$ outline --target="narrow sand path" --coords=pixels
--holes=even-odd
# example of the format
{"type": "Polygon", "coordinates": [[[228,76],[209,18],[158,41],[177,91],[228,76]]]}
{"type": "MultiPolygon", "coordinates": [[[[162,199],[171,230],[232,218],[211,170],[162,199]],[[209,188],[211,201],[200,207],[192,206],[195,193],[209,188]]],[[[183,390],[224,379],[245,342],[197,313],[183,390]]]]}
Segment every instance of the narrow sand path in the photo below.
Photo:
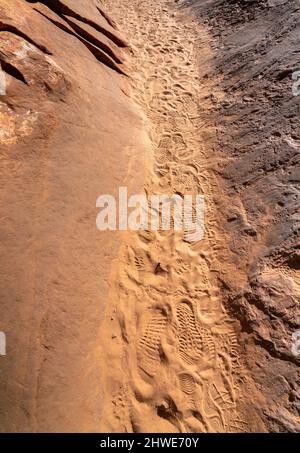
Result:
{"type": "Polygon", "coordinates": [[[203,194],[207,198],[205,239],[195,244],[188,243],[183,235],[172,231],[144,231],[126,234],[117,269],[102,334],[104,359],[103,368],[105,391],[101,430],[136,432],[216,432],[244,431],[244,423],[237,414],[238,384],[241,377],[237,340],[233,326],[223,307],[221,290],[214,269],[215,252],[220,242],[216,234],[213,204],[209,201],[213,190],[206,167],[207,153],[200,132],[202,126],[199,113],[201,88],[199,84],[199,55],[198,42],[208,39],[196,20],[179,10],[177,3],[164,0],[115,0],[104,2],[132,45],[134,53],[127,59],[132,77],[132,96],[147,118],[146,124],[152,141],[154,161],[145,188],[146,194],[203,194]]]}

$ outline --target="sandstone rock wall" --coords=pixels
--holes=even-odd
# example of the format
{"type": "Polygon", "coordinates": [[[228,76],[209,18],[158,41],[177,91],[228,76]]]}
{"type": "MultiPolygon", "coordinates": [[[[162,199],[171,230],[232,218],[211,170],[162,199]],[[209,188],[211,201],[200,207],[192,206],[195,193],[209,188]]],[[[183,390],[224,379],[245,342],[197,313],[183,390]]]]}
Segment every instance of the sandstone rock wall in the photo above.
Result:
{"type": "Polygon", "coordinates": [[[7,356],[0,359],[0,430],[18,432],[96,431],[101,417],[101,358],[97,352],[99,327],[103,316],[112,260],[116,259],[120,239],[116,233],[99,233],[96,229],[96,198],[103,193],[115,194],[119,185],[127,185],[137,192],[143,180],[147,139],[142,130],[142,119],[128,98],[125,71],[126,43],[114,23],[97,0],[28,1],[22,0],[0,0],[0,7],[0,136],[1,158],[1,303],[0,330],[7,334],[7,356]]]}
{"type": "Polygon", "coordinates": [[[224,264],[222,278],[229,311],[241,321],[240,345],[243,345],[246,363],[257,389],[246,402],[245,413],[251,423],[253,410],[258,412],[268,431],[299,431],[300,376],[299,371],[300,357],[293,354],[294,336],[300,329],[299,224],[299,162],[300,140],[299,131],[300,97],[293,94],[293,73],[299,69],[300,20],[299,1],[234,1],[212,0],[204,2],[196,0],[182,3],[192,7],[200,21],[208,25],[214,40],[214,69],[202,79],[202,83],[217,76],[220,81],[210,95],[210,108],[203,112],[203,120],[217,127],[206,138],[214,141],[216,154],[212,158],[212,170],[218,177],[221,185],[225,188],[224,195],[216,200],[220,212],[219,223],[228,239],[229,246],[236,269],[235,275],[229,275],[224,264]],[[225,94],[222,99],[216,97],[217,88],[225,94]]]}

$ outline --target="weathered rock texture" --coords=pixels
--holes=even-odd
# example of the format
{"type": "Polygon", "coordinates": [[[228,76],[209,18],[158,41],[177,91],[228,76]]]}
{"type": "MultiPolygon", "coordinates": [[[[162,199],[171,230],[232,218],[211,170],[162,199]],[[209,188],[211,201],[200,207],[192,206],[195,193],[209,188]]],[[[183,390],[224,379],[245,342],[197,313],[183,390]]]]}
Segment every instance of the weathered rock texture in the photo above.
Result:
{"type": "Polygon", "coordinates": [[[124,60],[126,52],[124,39],[98,1],[70,0],[50,1],[0,0],[0,135],[1,157],[1,303],[0,330],[7,334],[7,356],[0,359],[0,431],[16,432],[97,431],[101,415],[101,359],[97,352],[99,328],[104,310],[111,261],[117,256],[119,238],[116,233],[99,233],[96,229],[96,198],[103,193],[115,194],[119,185],[127,185],[137,190],[143,178],[145,138],[142,132],[142,121],[126,94],[127,81],[124,60]]]}
{"type": "Polygon", "coordinates": [[[208,138],[215,142],[215,160],[219,165],[212,165],[212,170],[218,175],[220,183],[225,186],[225,196],[216,201],[220,209],[219,223],[224,226],[224,235],[227,235],[236,268],[236,275],[231,275],[224,269],[223,282],[229,311],[240,320],[242,330],[240,339],[247,365],[258,390],[257,394],[250,393],[245,412],[251,417],[252,407],[259,413],[267,431],[274,432],[288,431],[295,432],[300,431],[300,377],[299,372],[300,358],[292,354],[293,334],[300,330],[299,223],[299,164],[300,136],[299,131],[300,97],[292,94],[293,79],[292,74],[299,69],[300,21],[299,1],[235,1],[211,0],[203,2],[196,0],[182,3],[191,5],[200,21],[208,25],[215,42],[214,69],[204,76],[209,79],[219,75],[220,81],[215,88],[223,91],[224,97],[220,100],[211,92],[211,108],[202,113],[208,124],[214,123],[217,127],[217,133],[213,132],[208,138]],[[241,284],[245,277],[247,284],[241,284]]]}

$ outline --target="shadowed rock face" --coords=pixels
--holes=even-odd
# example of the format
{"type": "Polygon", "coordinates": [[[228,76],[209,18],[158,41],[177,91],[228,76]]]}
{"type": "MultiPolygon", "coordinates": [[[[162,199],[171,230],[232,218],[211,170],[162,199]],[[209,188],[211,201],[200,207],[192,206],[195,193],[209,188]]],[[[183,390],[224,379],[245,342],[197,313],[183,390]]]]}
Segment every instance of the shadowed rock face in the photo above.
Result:
{"type": "Polygon", "coordinates": [[[0,0],[0,94],[1,202],[1,305],[0,330],[6,333],[8,354],[0,360],[0,431],[13,432],[97,431],[102,408],[101,359],[97,351],[99,328],[104,311],[111,261],[117,257],[119,238],[116,233],[103,232],[100,236],[96,229],[96,199],[100,194],[115,193],[119,185],[127,185],[137,191],[143,180],[145,138],[142,134],[142,121],[126,95],[127,85],[124,68],[125,42],[112,21],[97,1],[50,1],[0,0]]]}
{"type": "MultiPolygon", "coordinates": [[[[299,133],[300,97],[292,94],[293,73],[299,69],[300,21],[299,2],[287,1],[196,1],[185,2],[194,8],[200,20],[210,26],[215,42],[214,71],[205,75],[207,79],[220,76],[221,80],[218,86],[225,94],[221,102],[211,93],[211,109],[202,114],[207,122],[217,124],[217,136],[216,156],[219,160],[218,166],[212,166],[226,189],[224,197],[217,202],[220,208],[220,222],[224,227],[224,233],[229,235],[230,247],[237,271],[236,277],[228,275],[224,268],[224,286],[229,311],[240,320],[242,331],[241,337],[249,370],[258,389],[257,395],[253,394],[248,402],[248,412],[251,417],[251,407],[258,411],[268,431],[299,431],[300,376],[299,371],[300,357],[292,354],[293,334],[300,330],[299,229],[299,163],[300,137],[299,133]],[[247,285],[239,283],[239,274],[247,277],[247,285]]],[[[214,132],[207,138],[216,141],[216,136],[214,132]]]]}

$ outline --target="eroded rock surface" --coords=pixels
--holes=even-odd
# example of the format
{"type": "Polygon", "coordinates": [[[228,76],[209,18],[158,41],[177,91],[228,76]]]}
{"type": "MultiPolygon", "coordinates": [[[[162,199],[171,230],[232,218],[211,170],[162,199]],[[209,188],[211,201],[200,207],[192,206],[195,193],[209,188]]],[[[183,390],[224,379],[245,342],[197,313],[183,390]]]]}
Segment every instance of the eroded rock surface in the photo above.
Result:
{"type": "Polygon", "coordinates": [[[0,136],[1,158],[1,303],[0,330],[6,333],[8,354],[0,361],[0,431],[16,432],[97,431],[102,408],[101,359],[97,351],[99,328],[104,311],[111,261],[116,258],[120,241],[117,233],[96,231],[96,198],[105,193],[117,194],[118,185],[126,185],[136,192],[143,179],[144,157],[147,139],[142,130],[142,120],[127,95],[127,77],[120,75],[125,73],[126,42],[98,0],[48,1],[0,0],[0,136]]]}
{"type": "Polygon", "coordinates": [[[197,14],[200,20],[209,26],[215,43],[214,69],[204,76],[209,79],[217,75],[221,78],[216,88],[223,90],[224,95],[221,100],[211,91],[211,106],[203,115],[208,123],[213,120],[217,126],[216,156],[220,163],[212,168],[226,188],[224,197],[219,197],[220,223],[228,239],[237,271],[235,276],[230,276],[224,268],[224,290],[227,295],[227,307],[241,322],[241,341],[244,345],[247,364],[259,391],[248,402],[248,414],[253,406],[258,411],[268,431],[284,431],[299,432],[300,377],[299,372],[300,356],[295,354],[295,336],[300,329],[299,232],[299,162],[300,140],[299,132],[300,96],[296,96],[295,73],[299,68],[300,20],[299,1],[214,1],[203,2],[195,0],[187,2],[197,14]]]}

